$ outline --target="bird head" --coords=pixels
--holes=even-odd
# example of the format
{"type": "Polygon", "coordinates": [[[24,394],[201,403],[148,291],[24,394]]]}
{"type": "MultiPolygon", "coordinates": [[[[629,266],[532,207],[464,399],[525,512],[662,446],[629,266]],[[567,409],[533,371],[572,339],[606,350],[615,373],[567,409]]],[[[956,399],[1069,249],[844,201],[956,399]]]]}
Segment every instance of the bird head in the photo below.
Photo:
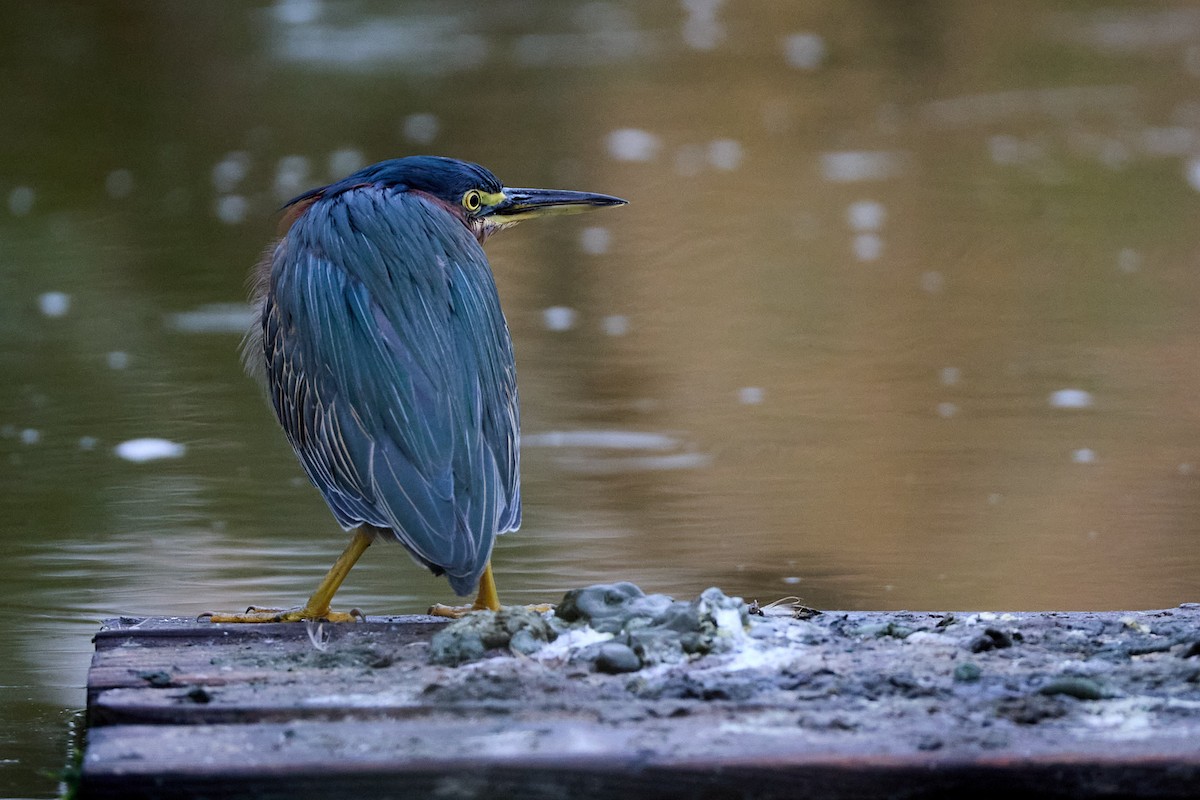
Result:
{"type": "Polygon", "coordinates": [[[492,233],[522,221],[543,216],[577,213],[595,208],[626,204],[625,200],[607,195],[578,191],[505,187],[493,173],[477,164],[444,157],[412,156],[376,163],[331,185],[296,198],[289,206],[317,196],[329,197],[342,191],[366,185],[379,185],[426,194],[437,200],[452,214],[460,219],[481,242],[492,233]]]}

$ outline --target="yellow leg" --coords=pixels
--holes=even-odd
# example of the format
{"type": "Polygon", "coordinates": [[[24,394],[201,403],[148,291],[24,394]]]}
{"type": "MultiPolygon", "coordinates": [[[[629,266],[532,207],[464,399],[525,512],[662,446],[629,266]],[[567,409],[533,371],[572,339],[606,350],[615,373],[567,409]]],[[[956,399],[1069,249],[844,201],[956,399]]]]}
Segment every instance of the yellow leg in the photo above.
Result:
{"type": "Polygon", "coordinates": [[[488,610],[497,611],[501,609],[493,573],[489,561],[485,568],[480,580],[476,599],[472,607],[473,610],[488,610]]]}
{"type": "MultiPolygon", "coordinates": [[[[476,599],[471,606],[449,606],[441,604],[435,604],[427,612],[432,615],[458,619],[472,612],[485,611],[500,611],[501,607],[490,561],[481,576],[476,599]]],[[[524,607],[537,613],[543,613],[553,610],[554,606],[550,604],[537,604],[524,607]]]]}
{"type": "Polygon", "coordinates": [[[335,562],[302,608],[282,609],[262,609],[252,607],[242,614],[208,613],[200,615],[200,619],[207,619],[214,623],[251,622],[293,622],[307,620],[325,620],[333,622],[349,622],[362,617],[361,612],[332,612],[331,607],[332,599],[352,568],[374,540],[366,525],[356,530],[349,544],[335,562]]]}
{"type": "Polygon", "coordinates": [[[475,602],[469,606],[449,606],[439,603],[429,608],[428,613],[432,615],[458,619],[472,612],[488,610],[497,611],[501,608],[491,566],[489,560],[480,579],[475,602]]]}

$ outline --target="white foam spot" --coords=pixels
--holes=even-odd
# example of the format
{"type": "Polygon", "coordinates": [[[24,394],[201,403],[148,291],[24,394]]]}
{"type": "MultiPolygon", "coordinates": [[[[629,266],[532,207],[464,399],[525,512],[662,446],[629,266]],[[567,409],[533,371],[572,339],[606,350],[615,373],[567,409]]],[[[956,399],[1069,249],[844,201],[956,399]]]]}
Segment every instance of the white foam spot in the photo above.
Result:
{"type": "Polygon", "coordinates": [[[741,145],[738,141],[731,139],[719,139],[711,142],[708,147],[708,159],[710,164],[717,169],[724,171],[733,171],[739,166],[743,157],[743,150],[741,145]]]}
{"type": "Polygon", "coordinates": [[[672,437],[660,434],[633,431],[611,430],[567,430],[524,435],[522,439],[522,445],[560,448],[565,447],[638,450],[670,450],[680,445],[679,441],[672,437]]]}
{"type": "Polygon", "coordinates": [[[580,234],[580,246],[583,252],[592,255],[597,255],[605,253],[610,249],[611,235],[607,228],[596,226],[584,228],[580,234]]]}
{"type": "Polygon", "coordinates": [[[242,303],[216,303],[203,305],[193,310],[169,315],[166,322],[171,328],[184,333],[244,333],[256,319],[255,311],[249,305],[242,303]]]}
{"type": "Polygon", "coordinates": [[[34,204],[35,198],[34,190],[30,187],[26,186],[18,186],[11,190],[8,199],[8,204],[10,212],[15,216],[24,216],[30,213],[34,204]]]}
{"type": "Polygon", "coordinates": [[[765,391],[760,387],[748,386],[739,389],[738,396],[739,402],[746,405],[757,405],[762,403],[765,396],[765,391]]]}
{"type": "Polygon", "coordinates": [[[230,152],[212,167],[211,179],[214,188],[219,194],[231,193],[246,176],[249,170],[250,158],[246,152],[230,152]]]}
{"type": "Polygon", "coordinates": [[[837,183],[873,181],[889,178],[900,172],[900,160],[894,153],[883,151],[839,151],[823,153],[820,157],[820,161],[822,177],[827,181],[837,183]]]}
{"type": "Polygon", "coordinates": [[[1049,405],[1054,408],[1074,409],[1089,408],[1093,403],[1093,396],[1086,390],[1071,388],[1057,390],[1051,393],[1048,398],[1049,405]]]}
{"type": "Polygon", "coordinates": [[[938,416],[947,419],[951,418],[957,415],[959,408],[955,403],[946,401],[946,402],[939,403],[936,409],[938,416]]]}
{"type": "Polygon", "coordinates": [[[19,437],[22,444],[29,445],[37,444],[41,439],[41,433],[37,429],[27,428],[22,430],[19,437]]]}
{"type": "Polygon", "coordinates": [[[435,140],[440,128],[439,120],[433,113],[421,112],[408,115],[404,120],[402,126],[402,132],[405,139],[416,144],[426,145],[431,143],[435,140]]]}
{"type": "Polygon", "coordinates": [[[1185,164],[1185,174],[1188,184],[1195,190],[1200,191],[1200,157],[1195,157],[1188,160],[1185,164]]]}
{"type": "Polygon", "coordinates": [[[659,137],[645,130],[630,128],[616,129],[609,134],[607,143],[610,156],[617,160],[647,162],[655,158],[661,146],[659,137]]]}
{"type": "Polygon", "coordinates": [[[221,196],[216,199],[214,207],[214,212],[217,218],[225,224],[234,225],[242,223],[248,214],[249,206],[247,199],[240,195],[231,194],[221,196]]]}
{"type": "Polygon", "coordinates": [[[307,187],[311,170],[309,158],[299,155],[289,155],[280,159],[277,165],[274,186],[275,194],[280,201],[287,201],[304,191],[307,187]]]}
{"type": "Polygon", "coordinates": [[[178,458],[184,456],[187,446],[160,438],[139,438],[120,443],[114,449],[115,454],[124,460],[139,463],[162,459],[178,458]]]}
{"type": "Polygon", "coordinates": [[[784,58],[788,65],[796,69],[811,70],[820,67],[826,56],[826,47],[824,39],[820,35],[809,32],[793,33],[782,40],[784,58]]]}
{"type": "Polygon", "coordinates": [[[328,164],[329,173],[332,177],[337,178],[352,174],[366,165],[366,159],[360,150],[351,147],[347,147],[336,150],[330,154],[328,164]]]}
{"type": "Polygon", "coordinates": [[[944,287],[944,275],[939,271],[932,270],[924,272],[920,277],[919,282],[920,289],[929,294],[936,294],[941,292],[944,287]]]}
{"type": "Polygon", "coordinates": [[[782,578],[782,583],[790,585],[795,585],[801,583],[802,581],[801,577],[797,576],[787,576],[782,578]]]}
{"type": "Polygon", "coordinates": [[[951,366],[942,368],[939,373],[939,379],[942,385],[947,386],[953,386],[959,383],[961,379],[961,372],[958,368],[951,366]]]}
{"type": "Polygon", "coordinates": [[[123,351],[112,351],[107,354],[107,363],[110,369],[119,370],[125,369],[129,363],[129,354],[123,351]]]}
{"type": "Polygon", "coordinates": [[[853,249],[855,258],[862,262],[869,262],[878,260],[882,254],[883,248],[883,240],[876,233],[860,233],[853,238],[853,249]]]}
{"type": "Polygon", "coordinates": [[[58,291],[52,291],[41,294],[38,298],[38,306],[40,311],[44,316],[54,318],[61,317],[65,315],[69,312],[71,303],[71,296],[66,293],[58,291]]]}
{"type": "Polygon", "coordinates": [[[94,449],[98,442],[98,440],[94,437],[84,435],[78,441],[78,445],[81,450],[90,451],[94,449]]]}
{"type": "Polygon", "coordinates": [[[601,322],[602,329],[606,335],[613,336],[623,336],[627,334],[630,327],[628,318],[623,315],[610,315],[603,318],[601,322]]]}
{"type": "Polygon", "coordinates": [[[134,179],[131,171],[127,169],[117,169],[112,171],[106,176],[105,185],[106,191],[109,196],[114,199],[121,199],[127,197],[131,194],[134,187],[134,179]]]}
{"type": "Polygon", "coordinates": [[[1072,454],[1072,458],[1073,462],[1081,464],[1088,464],[1093,463],[1096,459],[1096,455],[1093,450],[1086,448],[1081,448],[1076,450],[1072,454]]]}
{"type": "Polygon", "coordinates": [[[1185,462],[1180,464],[1177,469],[1179,474],[1185,476],[1193,474],[1195,470],[1194,465],[1190,463],[1185,462]]]}
{"type": "Polygon", "coordinates": [[[559,332],[569,330],[574,327],[577,314],[575,310],[564,306],[554,306],[546,308],[543,312],[543,323],[548,330],[559,332]]]}
{"type": "Polygon", "coordinates": [[[1136,251],[1130,248],[1124,248],[1118,253],[1117,264],[1119,271],[1126,273],[1132,273],[1137,271],[1140,267],[1142,259],[1140,254],[1136,251]]]}
{"type": "Polygon", "coordinates": [[[887,213],[885,208],[881,203],[871,200],[861,200],[850,204],[847,208],[846,217],[847,223],[851,229],[860,232],[872,232],[880,230],[886,221],[887,213]]]}
{"type": "Polygon", "coordinates": [[[320,17],[322,9],[320,0],[277,0],[272,12],[278,21],[287,25],[300,25],[312,23],[320,17]]]}

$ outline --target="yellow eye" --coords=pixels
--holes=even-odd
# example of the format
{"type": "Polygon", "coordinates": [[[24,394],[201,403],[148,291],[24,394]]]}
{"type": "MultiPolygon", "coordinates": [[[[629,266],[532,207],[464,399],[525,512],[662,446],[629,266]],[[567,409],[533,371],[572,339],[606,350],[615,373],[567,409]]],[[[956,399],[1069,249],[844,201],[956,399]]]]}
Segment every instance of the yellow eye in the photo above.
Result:
{"type": "Polygon", "coordinates": [[[481,193],[476,190],[470,190],[464,194],[461,203],[469,212],[476,212],[481,208],[482,202],[481,193]]]}

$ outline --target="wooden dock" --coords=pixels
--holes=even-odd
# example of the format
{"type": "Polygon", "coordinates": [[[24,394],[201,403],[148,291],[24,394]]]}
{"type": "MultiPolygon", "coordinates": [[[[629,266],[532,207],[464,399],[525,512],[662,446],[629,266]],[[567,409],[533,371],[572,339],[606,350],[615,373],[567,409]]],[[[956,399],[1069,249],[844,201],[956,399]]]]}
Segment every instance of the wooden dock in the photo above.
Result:
{"type": "Polygon", "coordinates": [[[728,653],[613,675],[565,655],[543,658],[501,653],[455,667],[429,664],[429,640],[445,623],[426,617],[369,618],[366,623],[338,625],[217,625],[176,618],[110,620],[99,633],[88,681],[88,732],[79,798],[562,798],[911,798],[977,796],[981,790],[1018,797],[1200,797],[1200,606],[1160,611],[1099,614],[1010,614],[826,613],[811,620],[768,619],[728,653]]]}

